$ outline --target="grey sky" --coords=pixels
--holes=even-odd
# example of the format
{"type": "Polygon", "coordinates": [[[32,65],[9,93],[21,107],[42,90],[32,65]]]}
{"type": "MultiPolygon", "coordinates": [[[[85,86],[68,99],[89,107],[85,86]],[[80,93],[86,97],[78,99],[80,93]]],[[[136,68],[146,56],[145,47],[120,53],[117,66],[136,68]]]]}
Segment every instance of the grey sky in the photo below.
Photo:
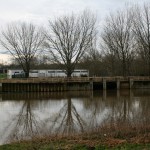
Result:
{"type": "Polygon", "coordinates": [[[14,21],[27,21],[42,25],[46,23],[48,19],[65,14],[67,14],[73,12],[79,12],[87,8],[91,10],[98,15],[99,18],[103,18],[109,11],[119,8],[119,7],[123,7],[125,3],[142,3],[150,0],[0,0],[0,25],[3,26],[8,23],[14,21]]]}
{"type": "Polygon", "coordinates": [[[93,12],[97,14],[99,21],[102,21],[104,17],[105,16],[111,11],[121,8],[127,3],[137,3],[141,4],[145,2],[148,2],[150,0],[0,0],[0,32],[2,28],[5,28],[5,25],[11,22],[19,21],[23,21],[32,22],[39,25],[46,25],[49,19],[51,19],[60,16],[64,14],[68,14],[73,12],[77,13],[82,11],[85,9],[89,9],[93,12]]]}

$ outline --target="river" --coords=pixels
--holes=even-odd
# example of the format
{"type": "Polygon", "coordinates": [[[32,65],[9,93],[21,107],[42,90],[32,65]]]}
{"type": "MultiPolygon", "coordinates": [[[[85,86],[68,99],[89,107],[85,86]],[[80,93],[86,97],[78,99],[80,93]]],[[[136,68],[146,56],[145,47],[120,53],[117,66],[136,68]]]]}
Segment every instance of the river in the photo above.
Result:
{"type": "Polygon", "coordinates": [[[122,123],[126,121],[136,124],[141,122],[150,123],[150,89],[144,90],[128,90],[96,91],[65,92],[41,93],[6,93],[0,94],[0,144],[2,144],[25,139],[29,139],[35,136],[59,135],[63,135],[68,136],[80,133],[86,133],[100,126],[105,123],[112,121],[121,121],[122,123]]]}

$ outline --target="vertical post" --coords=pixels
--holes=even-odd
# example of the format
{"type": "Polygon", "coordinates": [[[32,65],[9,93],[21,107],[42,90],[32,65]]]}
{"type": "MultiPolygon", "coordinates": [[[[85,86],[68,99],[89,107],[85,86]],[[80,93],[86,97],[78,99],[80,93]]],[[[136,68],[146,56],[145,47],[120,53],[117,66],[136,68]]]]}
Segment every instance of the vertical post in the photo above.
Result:
{"type": "Polygon", "coordinates": [[[29,93],[30,90],[29,83],[27,83],[27,90],[29,93]]]}
{"type": "Polygon", "coordinates": [[[94,79],[90,78],[90,90],[93,90],[93,80],[94,79]]]}
{"type": "Polygon", "coordinates": [[[67,83],[65,83],[63,84],[64,88],[64,91],[67,91],[67,83]]]}
{"type": "Polygon", "coordinates": [[[103,100],[106,100],[107,95],[106,90],[103,90],[103,100]]]}
{"type": "Polygon", "coordinates": [[[106,80],[107,79],[103,79],[103,90],[106,90],[107,89],[106,80]]]}
{"type": "Polygon", "coordinates": [[[33,82],[29,84],[31,85],[30,91],[33,92],[34,90],[34,83],[33,82]]]}
{"type": "Polygon", "coordinates": [[[12,83],[13,87],[13,91],[16,92],[16,83],[12,83]]]}
{"type": "Polygon", "coordinates": [[[117,89],[117,99],[121,98],[120,97],[120,90],[117,89]]]}
{"type": "Polygon", "coordinates": [[[120,81],[121,80],[117,79],[117,90],[120,90],[120,81]]]}
{"type": "Polygon", "coordinates": [[[27,93],[28,89],[28,87],[27,89],[28,85],[29,84],[25,83],[25,90],[27,93]]]}
{"type": "Polygon", "coordinates": [[[93,90],[93,81],[90,81],[90,90],[93,90]]]}
{"type": "MultiPolygon", "coordinates": [[[[16,92],[19,92],[20,88],[19,90],[19,83],[16,83],[16,92]]],[[[8,89],[8,85],[7,88],[8,89]]],[[[7,90],[7,91],[8,91],[9,90],[7,90]]]]}
{"type": "Polygon", "coordinates": [[[132,89],[133,85],[133,81],[134,83],[133,79],[130,79],[129,82],[129,88],[132,89]]]}
{"type": "Polygon", "coordinates": [[[36,83],[36,92],[40,92],[39,83],[36,83]]]}
{"type": "Polygon", "coordinates": [[[133,93],[133,92],[130,88],[129,93],[130,100],[132,100],[134,96],[133,93]]]}

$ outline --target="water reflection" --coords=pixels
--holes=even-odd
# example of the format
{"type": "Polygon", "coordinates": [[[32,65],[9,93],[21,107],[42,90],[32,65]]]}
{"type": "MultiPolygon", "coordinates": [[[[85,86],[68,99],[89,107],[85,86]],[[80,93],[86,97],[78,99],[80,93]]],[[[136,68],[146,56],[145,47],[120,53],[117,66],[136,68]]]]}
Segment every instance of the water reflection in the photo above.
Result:
{"type": "Polygon", "coordinates": [[[49,128],[51,131],[51,133],[60,134],[60,133],[64,135],[64,134],[69,136],[70,135],[80,132],[84,132],[84,130],[86,126],[86,122],[83,117],[79,114],[76,108],[76,107],[72,101],[71,97],[68,97],[66,100],[66,101],[57,113],[56,115],[47,119],[46,122],[48,124],[49,128]]]}
{"type": "Polygon", "coordinates": [[[141,123],[148,124],[150,123],[150,109],[149,111],[150,103],[150,90],[136,90],[132,91],[128,90],[122,91],[110,91],[82,92],[46,93],[5,93],[0,95],[0,134],[0,144],[16,140],[28,139],[35,136],[50,135],[55,135],[64,134],[69,136],[73,134],[87,132],[105,123],[110,122],[114,123],[119,121],[121,123],[127,122],[133,124],[137,124],[141,123]]]}
{"type": "Polygon", "coordinates": [[[12,141],[12,140],[16,141],[17,140],[21,140],[25,138],[30,138],[39,134],[42,122],[34,112],[33,113],[34,107],[34,103],[31,103],[33,102],[29,100],[25,100],[18,114],[13,117],[10,121],[7,128],[11,127],[11,132],[8,137],[7,140],[8,141],[12,141]]]}
{"type": "MultiPolygon", "coordinates": [[[[38,116],[39,115],[35,114],[34,109],[36,106],[33,100],[27,100],[20,104],[22,106],[18,109],[17,107],[17,113],[13,114],[9,116],[8,121],[6,121],[7,125],[4,129],[5,133],[2,134],[7,134],[6,139],[5,141],[7,142],[20,140],[25,139],[29,139],[33,137],[33,136],[40,135],[41,128],[42,126],[42,122],[38,116]],[[9,133],[7,132],[8,130],[9,132],[9,133]]],[[[15,110],[15,106],[16,102],[14,104],[9,107],[14,107],[15,110]]]]}

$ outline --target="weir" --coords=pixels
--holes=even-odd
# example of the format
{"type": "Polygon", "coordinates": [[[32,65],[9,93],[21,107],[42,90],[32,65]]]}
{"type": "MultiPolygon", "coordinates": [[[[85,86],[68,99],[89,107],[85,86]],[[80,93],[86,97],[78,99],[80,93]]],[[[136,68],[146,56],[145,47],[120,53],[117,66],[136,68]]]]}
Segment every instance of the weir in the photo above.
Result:
{"type": "Polygon", "coordinates": [[[80,77],[76,77],[74,78],[38,78],[18,79],[4,79],[0,80],[0,92],[50,92],[69,91],[79,91],[96,90],[100,90],[115,89],[119,90],[120,89],[131,89],[146,88],[150,88],[150,77],[80,77]]]}

